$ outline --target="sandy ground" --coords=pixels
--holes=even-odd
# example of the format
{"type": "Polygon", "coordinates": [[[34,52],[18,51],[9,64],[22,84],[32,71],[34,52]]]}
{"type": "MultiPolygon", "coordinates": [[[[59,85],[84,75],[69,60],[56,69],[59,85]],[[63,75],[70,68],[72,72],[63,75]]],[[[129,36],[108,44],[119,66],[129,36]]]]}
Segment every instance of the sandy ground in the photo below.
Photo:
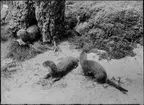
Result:
{"type": "MultiPolygon", "coordinates": [[[[94,104],[126,104],[130,103],[137,104],[143,104],[143,47],[140,46],[134,51],[138,54],[134,57],[127,57],[123,59],[119,60],[112,60],[110,61],[104,60],[98,61],[98,55],[92,53],[88,54],[88,58],[100,62],[106,70],[109,78],[115,77],[117,80],[120,76],[122,82],[121,86],[127,89],[129,93],[124,94],[115,88],[108,85],[99,84],[83,76],[82,70],[80,65],[75,69],[59,81],[52,85],[51,85],[51,80],[46,80],[42,79],[48,72],[48,70],[42,67],[42,63],[46,60],[51,60],[58,64],[62,57],[69,56],[78,57],[81,52],[73,48],[66,42],[64,42],[59,45],[62,51],[56,54],[52,51],[48,51],[44,53],[39,55],[34,58],[21,63],[15,70],[10,71],[11,75],[10,77],[4,78],[3,75],[1,79],[2,93],[2,104],[22,104],[26,103],[33,104],[44,104],[48,103],[57,104],[94,104]]],[[[11,62],[11,60],[2,58],[1,63],[3,67],[6,63],[11,62]]],[[[4,51],[5,47],[2,47],[2,55],[5,54],[4,51]]]]}

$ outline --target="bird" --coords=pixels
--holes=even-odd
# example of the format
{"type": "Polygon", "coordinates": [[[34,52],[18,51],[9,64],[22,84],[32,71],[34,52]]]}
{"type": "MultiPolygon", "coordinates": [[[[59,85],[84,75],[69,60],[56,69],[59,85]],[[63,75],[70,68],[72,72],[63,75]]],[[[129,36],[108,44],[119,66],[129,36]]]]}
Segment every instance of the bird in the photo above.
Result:
{"type": "Polygon", "coordinates": [[[107,75],[106,71],[103,67],[102,65],[95,61],[91,60],[87,60],[87,53],[93,52],[92,51],[92,49],[86,48],[85,49],[84,48],[80,54],[79,61],[80,59],[80,64],[83,70],[84,76],[86,76],[94,78],[94,80],[97,80],[95,81],[101,84],[106,83],[116,88],[122,92],[125,93],[129,91],[127,90],[122,87],[118,85],[107,77],[107,75]]]}

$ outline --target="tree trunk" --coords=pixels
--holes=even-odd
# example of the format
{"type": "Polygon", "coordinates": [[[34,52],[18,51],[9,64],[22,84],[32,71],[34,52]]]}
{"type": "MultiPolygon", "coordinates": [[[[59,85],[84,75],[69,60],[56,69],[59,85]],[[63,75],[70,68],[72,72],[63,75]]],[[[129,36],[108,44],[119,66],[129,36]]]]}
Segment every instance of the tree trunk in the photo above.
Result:
{"type": "Polygon", "coordinates": [[[32,25],[37,24],[37,22],[35,16],[35,9],[33,5],[35,3],[31,0],[28,0],[24,1],[13,1],[12,5],[12,9],[13,8],[11,13],[12,15],[12,17],[9,26],[10,24],[10,28],[14,33],[15,35],[18,30],[24,28],[22,29],[27,29],[28,27],[32,25]]]}
{"type": "Polygon", "coordinates": [[[52,42],[53,40],[57,40],[63,36],[64,26],[64,22],[65,6],[65,0],[54,0],[52,1],[42,0],[40,1],[36,1],[35,3],[36,9],[35,14],[36,12],[36,18],[38,22],[38,25],[40,29],[43,39],[42,38],[43,42],[52,42]]]}
{"type": "Polygon", "coordinates": [[[15,33],[15,35],[17,31],[22,28],[25,29],[32,25],[37,24],[39,28],[42,35],[42,38],[43,42],[53,42],[54,39],[55,41],[61,38],[62,38],[63,34],[65,30],[64,18],[65,14],[65,0],[41,0],[37,1],[33,0],[27,0],[25,1],[13,1],[13,9],[14,7],[12,14],[12,20],[10,23],[10,27],[15,33]]]}

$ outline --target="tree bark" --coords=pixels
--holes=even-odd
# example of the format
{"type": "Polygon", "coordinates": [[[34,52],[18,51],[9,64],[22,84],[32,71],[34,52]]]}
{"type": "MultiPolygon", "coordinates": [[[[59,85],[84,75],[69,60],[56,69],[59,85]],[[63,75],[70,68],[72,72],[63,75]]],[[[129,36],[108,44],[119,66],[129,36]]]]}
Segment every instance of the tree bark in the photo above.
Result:
{"type": "Polygon", "coordinates": [[[11,15],[12,13],[12,18],[9,25],[10,25],[10,30],[11,28],[14,33],[15,35],[18,30],[24,28],[22,29],[27,29],[28,27],[32,25],[37,24],[37,22],[35,16],[35,9],[33,5],[35,3],[31,0],[28,0],[24,1],[13,1],[12,6],[13,9],[12,10],[11,15]]]}
{"type": "Polygon", "coordinates": [[[43,42],[50,42],[54,40],[58,40],[61,36],[62,37],[64,29],[64,24],[65,4],[65,0],[55,0],[51,1],[45,0],[40,0],[42,1],[37,1],[35,2],[36,12],[35,10],[36,14],[36,18],[38,22],[38,27],[39,27],[43,38],[43,42]]]}
{"type": "Polygon", "coordinates": [[[34,0],[27,0],[25,1],[13,1],[13,6],[14,8],[12,14],[12,19],[10,23],[10,28],[15,32],[16,32],[20,29],[26,29],[30,26],[36,24],[37,24],[39,28],[42,35],[42,41],[45,42],[53,42],[54,40],[56,41],[61,38],[62,38],[63,35],[65,30],[65,24],[64,20],[65,16],[65,0],[40,0],[36,1],[34,0]]]}

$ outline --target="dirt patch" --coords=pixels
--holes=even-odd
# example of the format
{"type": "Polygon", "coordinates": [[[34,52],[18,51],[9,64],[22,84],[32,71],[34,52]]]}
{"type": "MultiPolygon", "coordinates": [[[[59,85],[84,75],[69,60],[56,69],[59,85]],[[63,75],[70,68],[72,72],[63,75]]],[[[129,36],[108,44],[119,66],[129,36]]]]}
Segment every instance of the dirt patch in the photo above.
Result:
{"type": "MultiPolygon", "coordinates": [[[[2,78],[2,104],[21,104],[25,103],[34,104],[44,104],[48,103],[57,104],[78,104],[76,103],[83,104],[96,104],[94,103],[103,104],[119,104],[127,104],[131,103],[136,104],[143,104],[143,58],[143,47],[138,46],[138,48],[134,50],[137,54],[135,57],[129,57],[119,60],[110,60],[112,61],[103,60],[99,61],[99,57],[95,53],[91,53],[88,55],[88,59],[96,60],[97,61],[105,68],[110,78],[115,77],[116,81],[120,76],[121,78],[121,82],[124,84],[120,84],[125,88],[128,89],[128,93],[126,94],[121,93],[121,92],[114,88],[110,86],[104,86],[93,81],[83,76],[82,70],[80,66],[80,65],[75,69],[59,81],[58,80],[55,84],[51,84],[51,80],[43,80],[43,75],[44,77],[47,72],[48,74],[48,70],[42,67],[42,63],[47,60],[51,60],[57,63],[59,62],[61,58],[70,55],[74,57],[78,57],[80,53],[81,52],[74,49],[72,49],[68,42],[64,42],[59,45],[59,46],[62,51],[56,54],[53,53],[53,51],[48,51],[22,63],[22,66],[13,73],[11,77],[7,78],[2,78]]],[[[2,63],[4,63],[3,60],[2,63]]]]}
{"type": "MultiPolygon", "coordinates": [[[[42,50],[42,52],[37,54],[34,49],[28,48],[21,49],[20,47],[18,50],[19,44],[14,47],[11,43],[11,53],[16,57],[28,57],[28,59],[22,62],[14,62],[17,64],[12,65],[13,60],[4,58],[8,54],[7,46],[9,45],[9,41],[1,44],[1,71],[2,75],[1,80],[2,97],[1,102],[3,104],[47,104],[47,103],[54,104],[143,104],[143,47],[139,45],[131,48],[131,44],[132,45],[136,43],[142,42],[143,30],[141,23],[144,22],[141,15],[142,9],[142,5],[141,1],[90,1],[92,2],[87,1],[83,2],[77,1],[72,2],[67,2],[67,6],[66,15],[71,14],[81,14],[79,24],[73,23],[72,21],[72,28],[74,27],[78,32],[82,34],[82,36],[80,39],[77,35],[73,41],[74,42],[78,42],[80,48],[86,47],[83,43],[89,44],[89,47],[96,44],[95,48],[98,48],[102,50],[97,49],[96,53],[92,53],[88,54],[88,59],[94,60],[100,63],[106,70],[109,78],[115,80],[115,82],[120,81],[122,87],[128,90],[128,94],[123,94],[117,89],[105,84],[99,84],[90,79],[83,76],[83,72],[80,65],[65,76],[59,81],[53,84],[51,79],[46,80],[42,78],[50,71],[42,66],[42,63],[47,60],[52,60],[57,64],[61,59],[67,56],[78,57],[81,51],[80,49],[76,49],[66,41],[59,44],[59,48],[62,50],[55,53],[51,50],[47,50],[47,47],[38,43],[34,44],[39,50],[42,50]],[[123,58],[118,60],[114,59],[110,60],[103,59],[99,60],[101,57],[106,58],[111,56],[123,58]],[[131,53],[130,51],[134,52],[135,56],[132,57],[128,56],[123,56],[123,54],[131,53]],[[110,53],[105,54],[106,51],[110,53]],[[136,42],[135,36],[137,40],[136,42]],[[99,55],[104,54],[101,56],[99,55]]],[[[2,34],[3,40],[4,42],[10,37],[6,30],[8,28],[3,28],[5,29],[2,34]]]]}

